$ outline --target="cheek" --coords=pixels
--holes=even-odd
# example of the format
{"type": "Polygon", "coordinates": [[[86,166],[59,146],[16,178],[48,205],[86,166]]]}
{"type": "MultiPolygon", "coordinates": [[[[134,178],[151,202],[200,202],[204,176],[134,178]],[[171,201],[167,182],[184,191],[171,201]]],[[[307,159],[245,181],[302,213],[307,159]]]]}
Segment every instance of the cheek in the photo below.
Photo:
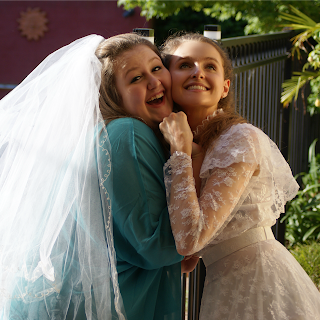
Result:
{"type": "Polygon", "coordinates": [[[168,71],[168,73],[165,78],[165,82],[164,85],[166,90],[170,91],[172,87],[172,82],[170,73],[168,71]]]}
{"type": "Polygon", "coordinates": [[[130,88],[129,90],[128,88],[124,94],[126,102],[130,104],[130,102],[135,101],[141,100],[141,96],[142,96],[141,92],[135,88],[135,89],[130,88]]]}
{"type": "Polygon", "coordinates": [[[181,86],[181,80],[179,76],[176,72],[172,72],[171,75],[171,91],[173,92],[178,90],[181,86]]]}
{"type": "Polygon", "coordinates": [[[171,100],[171,96],[172,86],[171,76],[168,70],[166,69],[159,75],[158,79],[161,83],[165,91],[165,94],[169,101],[171,100]]]}
{"type": "Polygon", "coordinates": [[[175,70],[170,70],[170,74],[172,83],[175,82],[177,82],[178,81],[179,75],[177,71],[175,70]]]}
{"type": "Polygon", "coordinates": [[[132,115],[136,115],[137,109],[138,104],[139,106],[139,100],[137,95],[135,91],[134,93],[134,90],[125,90],[122,94],[122,100],[123,108],[132,115]]]}
{"type": "Polygon", "coordinates": [[[127,96],[128,90],[126,86],[121,83],[121,81],[125,82],[124,81],[121,77],[117,77],[116,80],[115,87],[116,87],[119,99],[118,104],[119,102],[119,106],[123,108],[125,111],[129,112],[129,110],[127,108],[127,96]]]}
{"type": "Polygon", "coordinates": [[[171,89],[172,100],[176,103],[180,105],[181,104],[183,104],[183,95],[181,91],[179,86],[175,85],[174,86],[174,81],[171,89]]]}
{"type": "Polygon", "coordinates": [[[172,89],[173,87],[176,91],[178,90],[183,91],[185,82],[187,81],[188,77],[186,74],[186,72],[175,72],[175,73],[171,75],[172,81],[172,89]]]}

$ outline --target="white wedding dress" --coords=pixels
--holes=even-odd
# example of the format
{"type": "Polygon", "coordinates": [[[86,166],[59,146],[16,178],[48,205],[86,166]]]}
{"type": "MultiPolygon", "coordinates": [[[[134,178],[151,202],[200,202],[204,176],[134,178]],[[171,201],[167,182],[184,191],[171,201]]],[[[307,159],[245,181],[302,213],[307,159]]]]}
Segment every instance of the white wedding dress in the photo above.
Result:
{"type": "Polygon", "coordinates": [[[320,293],[302,268],[285,247],[275,240],[270,228],[285,209],[286,202],[295,196],[299,188],[288,165],[275,144],[259,129],[249,124],[238,124],[231,127],[215,141],[207,151],[201,169],[201,193],[197,200],[192,171],[192,162],[190,157],[180,152],[174,153],[164,167],[170,218],[177,248],[186,255],[196,254],[202,257],[206,267],[206,280],[201,305],[200,319],[235,320],[315,320],[320,319],[320,293]]]}

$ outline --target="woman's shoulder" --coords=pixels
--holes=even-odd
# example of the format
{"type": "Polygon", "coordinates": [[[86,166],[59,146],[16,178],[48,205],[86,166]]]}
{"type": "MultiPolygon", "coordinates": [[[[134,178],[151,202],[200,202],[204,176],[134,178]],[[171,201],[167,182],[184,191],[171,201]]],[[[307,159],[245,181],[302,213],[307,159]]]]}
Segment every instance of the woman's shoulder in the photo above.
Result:
{"type": "Polygon", "coordinates": [[[147,125],[141,121],[137,119],[128,117],[124,117],[113,120],[107,124],[106,128],[111,145],[117,145],[121,144],[123,147],[127,146],[131,148],[136,148],[149,149],[162,150],[161,144],[159,140],[153,130],[147,125]]]}
{"type": "Polygon", "coordinates": [[[156,138],[151,128],[141,121],[137,119],[128,117],[124,117],[113,120],[106,125],[107,131],[110,139],[118,139],[124,137],[128,137],[139,138],[144,137],[145,139],[156,138]]]}
{"type": "MultiPolygon", "coordinates": [[[[233,125],[220,135],[223,137],[234,136],[235,139],[237,137],[248,136],[265,135],[262,130],[249,123],[241,123],[233,125]]],[[[220,138],[219,136],[218,140],[220,138]]]]}
{"type": "Polygon", "coordinates": [[[201,171],[201,177],[204,177],[206,172],[210,169],[218,167],[223,168],[227,167],[234,163],[244,162],[247,163],[259,163],[261,159],[261,149],[260,136],[266,135],[258,128],[248,123],[240,123],[232,126],[224,132],[215,140],[212,143],[207,150],[201,171]]]}
{"type": "Polygon", "coordinates": [[[106,126],[108,130],[124,131],[129,130],[135,130],[152,131],[152,129],[144,123],[141,121],[137,119],[129,117],[123,117],[121,118],[115,119],[109,122],[106,126]]]}
{"type": "Polygon", "coordinates": [[[239,148],[242,144],[242,146],[246,146],[251,145],[252,147],[259,146],[259,141],[261,137],[266,136],[260,129],[248,123],[241,123],[233,125],[222,133],[216,140],[214,140],[208,150],[212,150],[214,147],[215,151],[221,149],[222,152],[227,147],[229,150],[233,148],[239,148]]]}

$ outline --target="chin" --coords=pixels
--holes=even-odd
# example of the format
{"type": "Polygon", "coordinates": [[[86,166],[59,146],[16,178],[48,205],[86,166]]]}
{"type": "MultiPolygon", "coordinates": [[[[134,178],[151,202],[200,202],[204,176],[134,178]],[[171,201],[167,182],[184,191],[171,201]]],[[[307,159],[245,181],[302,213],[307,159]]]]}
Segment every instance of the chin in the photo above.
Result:
{"type": "Polygon", "coordinates": [[[164,118],[169,116],[172,112],[173,108],[169,107],[171,108],[164,109],[160,116],[162,122],[163,118],[164,118]]]}

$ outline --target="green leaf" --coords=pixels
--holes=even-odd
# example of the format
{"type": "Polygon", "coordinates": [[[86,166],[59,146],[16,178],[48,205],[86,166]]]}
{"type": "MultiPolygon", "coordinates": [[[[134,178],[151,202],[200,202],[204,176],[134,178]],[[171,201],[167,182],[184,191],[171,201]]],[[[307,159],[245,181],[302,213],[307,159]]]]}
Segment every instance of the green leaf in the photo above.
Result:
{"type": "Polygon", "coordinates": [[[283,83],[282,85],[283,91],[281,94],[281,103],[286,104],[290,103],[293,99],[296,101],[298,97],[299,91],[306,83],[312,79],[313,79],[318,76],[318,72],[306,71],[302,71],[304,72],[294,72],[292,77],[284,82],[283,83]]]}
{"type": "Polygon", "coordinates": [[[282,18],[286,20],[294,22],[297,26],[298,25],[302,26],[303,30],[306,26],[312,26],[316,25],[316,22],[314,21],[306,15],[294,7],[290,5],[290,8],[295,14],[296,15],[292,15],[284,12],[279,16],[282,18]]]}
{"type": "Polygon", "coordinates": [[[304,235],[302,239],[304,241],[306,241],[309,237],[316,229],[320,227],[320,225],[315,225],[317,226],[314,226],[307,231],[304,235]]]}
{"type": "Polygon", "coordinates": [[[303,195],[304,194],[313,189],[320,187],[320,186],[319,182],[318,184],[314,184],[305,188],[303,191],[303,195]]]}

